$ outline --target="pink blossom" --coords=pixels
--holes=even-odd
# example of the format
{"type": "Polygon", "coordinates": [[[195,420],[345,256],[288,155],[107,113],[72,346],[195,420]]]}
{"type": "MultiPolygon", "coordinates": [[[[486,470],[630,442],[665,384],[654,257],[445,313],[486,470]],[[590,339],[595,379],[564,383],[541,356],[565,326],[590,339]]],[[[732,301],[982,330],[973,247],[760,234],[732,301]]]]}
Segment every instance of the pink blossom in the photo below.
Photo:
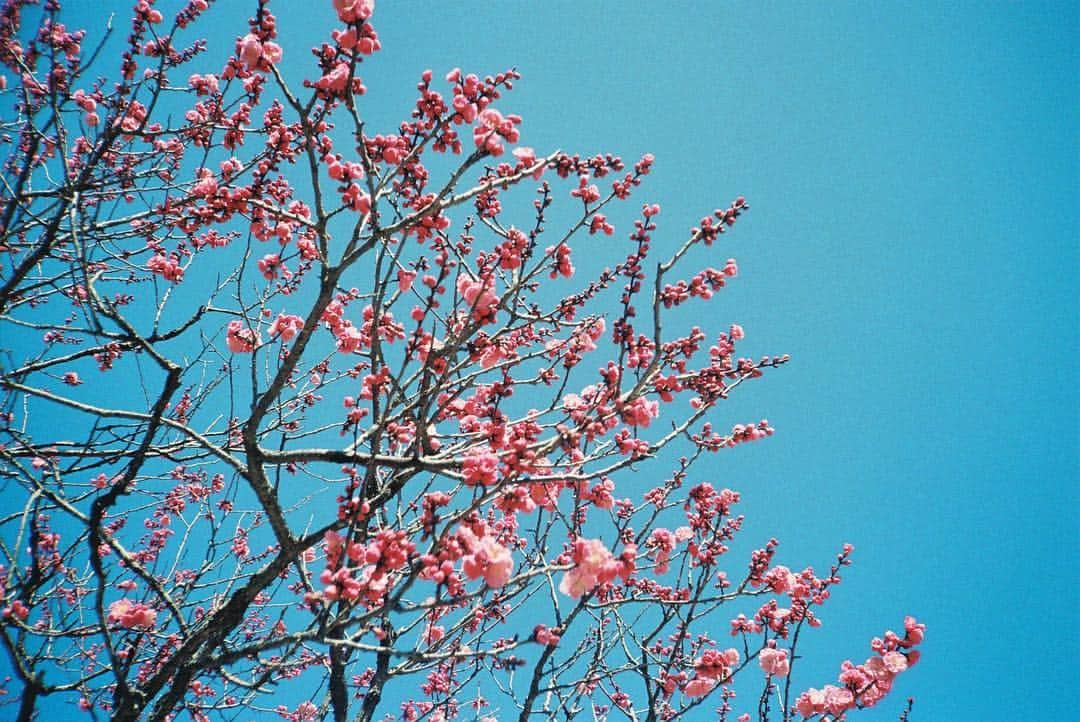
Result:
{"type": "Polygon", "coordinates": [[[254,33],[249,33],[237,42],[237,55],[251,70],[256,68],[263,52],[263,47],[258,37],[254,33]]]}
{"type": "Polygon", "coordinates": [[[344,62],[338,62],[330,72],[320,78],[316,83],[317,89],[328,91],[335,94],[342,94],[345,90],[347,86],[349,77],[349,65],[344,62]]]}
{"type": "MultiPolygon", "coordinates": [[[[526,170],[537,165],[538,161],[534,149],[530,147],[518,147],[511,152],[518,160],[520,170],[526,170]]],[[[535,180],[539,180],[545,171],[545,165],[541,164],[537,168],[530,176],[535,180]]]]}
{"type": "Polygon", "coordinates": [[[29,615],[29,608],[20,600],[15,600],[8,606],[4,607],[0,614],[4,619],[13,617],[21,621],[25,621],[29,615]]]}
{"type": "Polygon", "coordinates": [[[543,624],[539,624],[534,628],[533,637],[537,643],[547,646],[556,646],[562,637],[559,633],[543,624]]]}
{"type": "Polygon", "coordinates": [[[758,659],[760,666],[766,674],[781,677],[786,676],[790,670],[790,665],[788,657],[788,651],[785,649],[778,649],[766,647],[759,652],[758,659]]]}
{"type": "Polygon", "coordinates": [[[489,451],[478,449],[474,449],[465,456],[462,463],[462,473],[464,477],[464,483],[469,486],[481,485],[486,486],[496,483],[499,464],[499,457],[489,451]]]}
{"type": "Polygon", "coordinates": [[[281,313],[277,317],[271,324],[268,329],[269,334],[273,337],[277,337],[286,342],[291,340],[302,328],[304,324],[304,320],[299,316],[281,313]]]}
{"type": "Polygon", "coordinates": [[[471,310],[472,319],[482,324],[495,322],[496,309],[499,299],[490,289],[490,284],[483,281],[475,281],[465,275],[458,277],[457,290],[471,310]]]}
{"type": "Polygon", "coordinates": [[[180,283],[183,279],[184,271],[175,257],[160,255],[153,255],[147,262],[147,268],[153,273],[161,276],[165,279],[174,283],[180,283]]]}
{"type": "Polygon", "coordinates": [[[259,69],[263,60],[270,64],[279,63],[283,56],[283,51],[279,45],[269,41],[263,42],[253,33],[249,33],[237,41],[236,48],[236,53],[239,59],[251,70],[259,69]]]}
{"type": "Polygon", "coordinates": [[[129,599],[125,598],[114,602],[109,606],[108,617],[110,622],[118,623],[125,628],[129,629],[140,628],[146,629],[151,628],[155,625],[157,612],[140,602],[134,602],[129,599]]]}
{"type": "Polygon", "coordinates": [[[503,139],[513,143],[518,141],[520,134],[516,127],[521,122],[521,118],[515,115],[504,116],[498,111],[492,108],[487,108],[479,113],[478,122],[473,131],[475,145],[493,156],[499,156],[504,152],[503,139]]]}
{"type": "Polygon", "coordinates": [[[490,535],[478,539],[470,530],[462,529],[461,535],[470,550],[463,558],[463,571],[468,579],[483,577],[489,587],[500,588],[509,581],[513,570],[513,559],[509,549],[499,543],[490,535]]]}
{"type": "Polygon", "coordinates": [[[901,653],[894,650],[883,655],[882,660],[886,669],[893,674],[898,674],[907,670],[909,665],[907,657],[901,653]]]}
{"type": "Polygon", "coordinates": [[[644,396],[640,396],[624,406],[622,414],[623,421],[633,426],[648,427],[652,419],[658,417],[659,413],[659,405],[658,401],[648,399],[644,396]]]}
{"type": "Polygon", "coordinates": [[[353,23],[359,21],[366,20],[372,16],[375,6],[375,0],[333,0],[333,4],[340,20],[347,23],[353,23]]]}
{"type": "Polygon", "coordinates": [[[281,47],[277,44],[272,42],[265,42],[263,45],[263,56],[270,64],[276,64],[281,61],[283,54],[281,47]]]}
{"type": "Polygon", "coordinates": [[[717,684],[716,680],[696,677],[687,683],[683,690],[686,695],[690,697],[699,697],[708,694],[717,684]]]}
{"type": "Polygon", "coordinates": [[[577,599],[600,584],[611,582],[620,575],[626,580],[633,571],[633,558],[627,559],[625,554],[617,560],[600,539],[585,539],[577,538],[574,543],[571,554],[574,567],[567,571],[560,583],[559,590],[567,595],[577,599]]]}
{"type": "Polygon", "coordinates": [[[257,330],[247,327],[243,321],[239,320],[233,320],[228,324],[226,336],[226,342],[229,350],[235,353],[252,353],[261,342],[261,338],[257,330]]]}
{"type": "Polygon", "coordinates": [[[740,656],[737,650],[732,647],[726,650],[706,649],[694,662],[694,666],[697,676],[722,681],[731,676],[733,668],[738,664],[740,656]]]}
{"type": "Polygon", "coordinates": [[[266,254],[263,258],[258,261],[258,267],[261,274],[268,280],[272,280],[276,278],[278,274],[278,270],[281,266],[281,260],[279,254],[266,254]]]}
{"type": "Polygon", "coordinates": [[[411,289],[413,282],[417,276],[416,272],[402,269],[397,272],[398,289],[403,293],[411,289]]]}
{"type": "Polygon", "coordinates": [[[854,706],[855,701],[853,693],[847,688],[836,687],[831,685],[826,685],[825,690],[825,703],[826,711],[834,715],[838,715],[854,706]]]}

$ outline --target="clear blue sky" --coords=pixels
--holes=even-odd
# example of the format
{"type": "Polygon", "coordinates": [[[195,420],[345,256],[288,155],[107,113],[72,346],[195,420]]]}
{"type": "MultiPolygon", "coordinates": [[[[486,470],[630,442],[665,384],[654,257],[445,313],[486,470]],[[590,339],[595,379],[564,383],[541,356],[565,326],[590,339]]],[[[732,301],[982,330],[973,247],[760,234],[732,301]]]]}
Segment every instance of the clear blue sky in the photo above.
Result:
{"type": "MultiPolygon", "coordinates": [[[[753,209],[718,253],[738,257],[742,274],[709,309],[719,324],[741,323],[749,333],[743,351],[792,354],[793,364],[740,392],[716,419],[730,423],[767,417],[778,430],[774,439],[717,456],[716,481],[743,491],[748,538],[780,537],[782,563],[824,567],[842,541],[856,544],[856,563],[824,612],[826,626],[804,648],[823,675],[798,678],[801,687],[832,682],[841,659],[865,659],[868,639],[913,613],[930,626],[922,663],[898,681],[897,697],[917,696],[915,720],[1068,719],[1074,716],[1075,625],[1078,485],[1077,304],[1080,98],[1076,44],[1080,15],[1076,4],[745,3],[380,3],[374,20],[385,47],[363,74],[382,131],[407,112],[421,70],[494,72],[515,65],[525,78],[499,107],[524,116],[523,142],[544,151],[616,152],[630,160],[651,151],[658,161],[641,198],[663,204],[661,242],[675,243],[702,215],[744,193],[753,209]]],[[[288,65],[310,63],[307,51],[330,27],[329,1],[316,13],[304,1],[276,4],[288,65]]],[[[210,52],[218,58],[244,28],[239,2],[220,2],[210,52]]],[[[868,720],[895,719],[898,698],[886,710],[858,716],[868,720]]],[[[99,11],[88,1],[79,14],[99,11]]]]}

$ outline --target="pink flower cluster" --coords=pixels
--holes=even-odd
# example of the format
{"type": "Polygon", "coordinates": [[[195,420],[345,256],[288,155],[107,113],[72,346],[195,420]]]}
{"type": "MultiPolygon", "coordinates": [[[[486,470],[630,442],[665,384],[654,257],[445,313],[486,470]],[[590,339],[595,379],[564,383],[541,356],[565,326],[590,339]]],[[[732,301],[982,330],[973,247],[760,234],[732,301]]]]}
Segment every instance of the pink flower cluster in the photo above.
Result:
{"type": "Polygon", "coordinates": [[[759,652],[758,657],[759,664],[764,672],[768,675],[782,677],[786,676],[790,670],[790,663],[788,650],[770,647],[766,647],[759,652]]]}
{"type": "Polygon", "coordinates": [[[114,602],[110,605],[108,613],[108,621],[118,623],[126,629],[148,629],[153,628],[156,622],[157,612],[144,604],[125,598],[114,602]]]}
{"type": "Polygon", "coordinates": [[[651,420],[659,416],[659,402],[655,400],[650,400],[644,396],[640,396],[622,407],[622,418],[625,423],[643,428],[649,426],[651,420]]]}
{"type": "Polygon", "coordinates": [[[476,146],[484,150],[492,156],[500,156],[504,151],[503,140],[516,144],[520,137],[520,133],[516,127],[521,123],[521,117],[513,114],[504,117],[500,112],[492,108],[487,108],[479,113],[478,123],[474,128],[473,135],[476,146]]]}
{"type": "Polygon", "coordinates": [[[468,527],[463,527],[458,534],[459,538],[465,546],[467,552],[463,558],[463,571],[467,579],[476,579],[482,577],[489,587],[500,588],[508,582],[512,574],[514,563],[510,550],[498,542],[489,534],[479,537],[468,527]]]}
{"type": "Polygon", "coordinates": [[[843,686],[827,685],[821,690],[812,688],[801,694],[796,703],[796,710],[806,718],[826,713],[837,717],[855,707],[872,707],[888,694],[897,675],[905,671],[918,661],[919,651],[911,648],[923,641],[926,627],[910,616],[905,618],[905,635],[902,639],[892,631],[886,632],[884,639],[876,638],[871,642],[871,648],[878,654],[858,666],[847,660],[842,664],[839,680],[843,686]]]}
{"type": "Polygon", "coordinates": [[[257,265],[260,272],[267,280],[275,280],[278,276],[280,271],[286,279],[290,278],[292,274],[282,261],[279,254],[266,254],[263,258],[258,261],[257,265]]]}
{"type": "Polygon", "coordinates": [[[679,543],[693,538],[694,534],[693,530],[687,526],[682,526],[673,532],[666,528],[660,528],[654,529],[646,543],[650,557],[654,560],[656,565],[654,571],[658,574],[664,574],[669,571],[671,554],[679,543]]]}
{"type": "MultiPolygon", "coordinates": [[[[319,577],[324,586],[321,598],[332,601],[340,599],[352,602],[361,600],[373,605],[381,603],[392,582],[391,574],[405,565],[415,550],[415,544],[408,540],[405,532],[382,529],[377,532],[374,539],[366,544],[351,542],[334,531],[328,531],[324,538],[327,566],[319,577]],[[357,566],[346,566],[344,557],[357,566]]],[[[319,597],[308,595],[307,602],[313,602],[319,597]]]]}
{"type": "Polygon", "coordinates": [[[73,93],[72,98],[76,103],[84,112],[84,121],[88,127],[96,127],[100,122],[100,118],[96,111],[97,107],[97,103],[94,97],[79,89],[73,93]]]}
{"type": "Polygon", "coordinates": [[[269,65],[279,63],[283,54],[280,45],[270,41],[262,41],[255,33],[249,33],[237,41],[236,48],[236,55],[246,66],[249,71],[258,69],[269,70],[269,65]]]}
{"type": "Polygon", "coordinates": [[[30,610],[21,600],[15,600],[9,605],[4,607],[0,613],[0,618],[7,619],[13,617],[23,622],[28,618],[30,610]]]}
{"type": "Polygon", "coordinates": [[[635,571],[636,546],[628,544],[618,559],[605,546],[601,540],[577,538],[574,542],[569,561],[573,561],[574,567],[567,571],[560,583],[559,590],[570,597],[578,598],[602,584],[608,583],[621,576],[625,582],[635,571]]]}
{"type": "Polygon", "coordinates": [[[713,649],[706,650],[694,661],[695,677],[688,682],[683,689],[684,694],[691,697],[703,696],[709,692],[719,683],[730,677],[739,661],[739,652],[732,648],[724,651],[713,649]]]}
{"type": "Polygon", "coordinates": [[[235,353],[252,353],[261,342],[261,338],[258,331],[245,325],[244,321],[238,320],[233,320],[228,325],[226,335],[226,342],[229,350],[235,353]]]}
{"type": "Polygon", "coordinates": [[[468,486],[486,486],[493,485],[498,479],[499,459],[497,455],[487,450],[481,449],[473,449],[465,455],[462,464],[462,471],[464,478],[464,483],[468,486]]]}
{"type": "Polygon", "coordinates": [[[711,299],[714,293],[725,286],[727,277],[736,276],[738,271],[735,259],[729,259],[722,269],[707,268],[694,275],[688,284],[685,280],[681,280],[675,285],[666,284],[661,293],[661,298],[665,308],[679,305],[693,297],[699,297],[705,300],[711,299]]]}
{"type": "Polygon", "coordinates": [[[542,645],[549,646],[556,646],[561,639],[561,634],[557,631],[545,625],[541,624],[534,627],[533,637],[536,642],[542,645]]]}
{"type": "Polygon", "coordinates": [[[300,316],[281,313],[277,317],[271,324],[268,329],[269,334],[273,337],[277,337],[286,342],[291,340],[303,327],[304,321],[300,316]]]}
{"type": "Polygon", "coordinates": [[[175,255],[166,256],[166,255],[157,254],[152,256],[147,262],[147,268],[153,273],[173,283],[179,283],[183,281],[184,271],[175,255]]]}
{"type": "Polygon", "coordinates": [[[468,306],[472,319],[482,325],[496,322],[496,308],[499,301],[498,297],[492,290],[492,279],[474,280],[466,275],[460,275],[456,283],[458,292],[468,306]]]}
{"type": "Polygon", "coordinates": [[[333,0],[334,7],[340,20],[347,23],[354,23],[366,20],[373,15],[375,7],[375,0],[333,0]]]}

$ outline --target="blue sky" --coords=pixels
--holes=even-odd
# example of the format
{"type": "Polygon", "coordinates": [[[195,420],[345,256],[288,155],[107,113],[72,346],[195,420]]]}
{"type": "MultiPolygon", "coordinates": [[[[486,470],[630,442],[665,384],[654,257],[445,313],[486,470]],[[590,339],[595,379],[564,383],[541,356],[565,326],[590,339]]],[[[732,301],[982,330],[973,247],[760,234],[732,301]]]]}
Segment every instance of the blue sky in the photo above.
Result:
{"type": "MultiPolygon", "coordinates": [[[[499,107],[524,116],[523,141],[540,151],[615,152],[630,160],[651,151],[658,162],[639,198],[664,205],[657,242],[675,244],[701,216],[743,194],[753,209],[715,253],[739,259],[740,275],[707,310],[718,327],[742,323],[752,355],[790,353],[794,362],[739,392],[716,416],[718,426],[768,417],[778,435],[716,457],[715,481],[743,491],[747,538],[780,538],[780,563],[824,568],[842,541],[856,544],[856,562],[824,611],[825,626],[804,648],[820,677],[799,676],[802,687],[832,682],[840,660],[866,658],[868,640],[912,613],[929,625],[922,663],[899,679],[896,696],[916,696],[915,720],[1065,719],[1073,715],[1071,659],[1080,651],[1075,627],[1061,620],[1080,602],[1076,589],[1078,483],[1077,304],[1080,94],[1076,78],[1080,13],[1073,4],[871,4],[458,3],[381,3],[374,20],[385,48],[364,71],[374,118],[388,132],[407,111],[422,69],[492,72],[515,66],[525,77],[499,107]]],[[[329,5],[320,16],[303,2],[277,3],[287,66],[308,67],[307,49],[331,28],[329,5]]],[[[243,29],[243,15],[220,2],[210,53],[218,58],[243,29]]],[[[859,719],[893,719],[899,700],[859,719]]],[[[72,3],[77,16],[88,16],[91,4],[72,3]]]]}

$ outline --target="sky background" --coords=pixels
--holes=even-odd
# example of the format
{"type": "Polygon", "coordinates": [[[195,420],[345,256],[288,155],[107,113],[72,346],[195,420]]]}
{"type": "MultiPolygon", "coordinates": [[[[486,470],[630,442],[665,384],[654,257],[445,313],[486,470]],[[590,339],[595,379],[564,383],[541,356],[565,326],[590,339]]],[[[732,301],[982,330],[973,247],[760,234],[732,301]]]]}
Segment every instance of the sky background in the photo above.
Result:
{"type": "MultiPolygon", "coordinates": [[[[719,427],[768,417],[777,436],[715,457],[713,482],[744,492],[745,535],[756,546],[773,534],[781,540],[778,562],[824,569],[843,541],[856,544],[855,564],[821,614],[827,625],[800,647],[824,676],[798,678],[802,687],[831,683],[842,659],[865,660],[868,640],[913,614],[929,625],[922,662],[900,678],[891,703],[858,719],[893,720],[905,695],[917,697],[914,720],[1067,719],[1075,715],[1073,665],[1080,643],[1069,617],[1080,600],[1076,587],[1078,482],[1077,304],[1080,96],[1075,38],[1080,36],[1080,12],[1075,4],[739,3],[380,3],[374,21],[385,48],[363,71],[375,124],[388,133],[409,110],[421,70],[493,73],[514,65],[525,77],[497,107],[524,116],[522,142],[540,151],[615,152],[630,162],[650,151],[658,161],[638,199],[663,204],[656,244],[675,246],[702,216],[744,194],[753,209],[715,249],[718,262],[735,255],[741,274],[706,310],[715,331],[738,322],[748,331],[740,351],[752,355],[790,353],[793,363],[744,388],[713,417],[719,427]]],[[[331,26],[330,3],[274,2],[291,73],[310,66],[308,50],[331,26]]],[[[238,2],[222,1],[211,29],[211,55],[220,59],[244,28],[238,2]]],[[[103,21],[98,3],[70,3],[91,31],[103,21]]]]}

